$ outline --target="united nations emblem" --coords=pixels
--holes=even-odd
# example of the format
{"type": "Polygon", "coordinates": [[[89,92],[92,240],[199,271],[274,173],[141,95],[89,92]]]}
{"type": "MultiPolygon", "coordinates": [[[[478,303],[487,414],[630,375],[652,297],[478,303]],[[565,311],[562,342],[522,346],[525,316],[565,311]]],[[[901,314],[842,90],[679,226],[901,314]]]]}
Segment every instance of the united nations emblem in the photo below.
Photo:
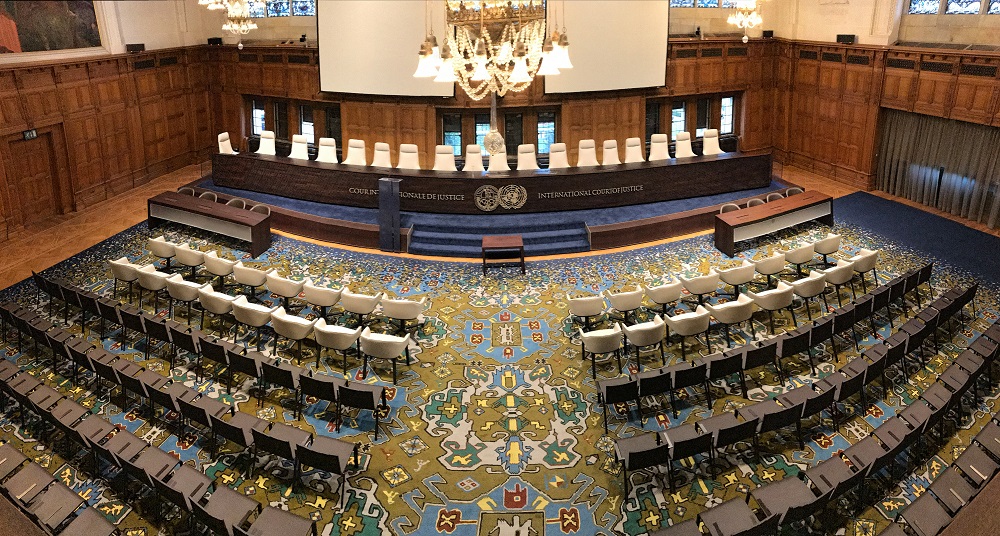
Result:
{"type": "Polygon", "coordinates": [[[523,186],[510,184],[499,188],[499,203],[506,209],[517,209],[523,207],[527,199],[527,191],[523,186]]]}
{"type": "Polygon", "coordinates": [[[500,197],[498,189],[491,185],[485,185],[478,188],[475,193],[475,204],[480,210],[488,212],[495,210],[500,202],[500,197]]]}

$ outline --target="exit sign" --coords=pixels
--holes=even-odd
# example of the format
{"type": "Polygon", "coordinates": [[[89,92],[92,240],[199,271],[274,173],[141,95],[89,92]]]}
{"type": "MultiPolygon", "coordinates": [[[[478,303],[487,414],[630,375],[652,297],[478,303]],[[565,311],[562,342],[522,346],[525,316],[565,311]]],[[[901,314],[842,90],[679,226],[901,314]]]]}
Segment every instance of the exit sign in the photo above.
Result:
{"type": "Polygon", "coordinates": [[[24,141],[28,141],[31,140],[36,139],[38,135],[36,130],[34,129],[30,129],[32,130],[27,130],[22,132],[24,141]]]}

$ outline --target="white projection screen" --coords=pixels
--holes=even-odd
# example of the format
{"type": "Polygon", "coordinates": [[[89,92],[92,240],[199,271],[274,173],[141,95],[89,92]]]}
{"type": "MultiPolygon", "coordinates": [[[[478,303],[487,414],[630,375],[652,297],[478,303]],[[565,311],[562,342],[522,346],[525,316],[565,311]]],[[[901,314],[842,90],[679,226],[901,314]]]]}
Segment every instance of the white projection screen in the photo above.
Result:
{"type": "Polygon", "coordinates": [[[440,41],[444,33],[444,1],[390,0],[317,0],[317,17],[321,91],[365,94],[451,97],[454,93],[454,84],[437,83],[431,78],[414,78],[412,74],[416,68],[419,48],[425,37],[426,10],[430,8],[433,28],[440,41]]]}
{"type": "Polygon", "coordinates": [[[573,1],[557,0],[549,2],[548,17],[557,16],[560,29],[565,26],[570,44],[570,56],[574,67],[554,76],[545,77],[545,93],[564,93],[664,86],[666,77],[669,0],[579,0],[573,1]]]}

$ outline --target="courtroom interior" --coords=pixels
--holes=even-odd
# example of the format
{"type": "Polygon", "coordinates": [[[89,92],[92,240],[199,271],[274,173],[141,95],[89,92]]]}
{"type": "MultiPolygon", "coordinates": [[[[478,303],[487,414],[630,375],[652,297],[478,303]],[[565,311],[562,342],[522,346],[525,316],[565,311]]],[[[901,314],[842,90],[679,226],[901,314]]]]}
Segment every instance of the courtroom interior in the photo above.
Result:
{"type": "Polygon", "coordinates": [[[1000,493],[1000,287],[1000,179],[1000,0],[0,0],[0,534],[85,536],[193,534],[227,536],[961,535],[995,533],[1000,493]]]}

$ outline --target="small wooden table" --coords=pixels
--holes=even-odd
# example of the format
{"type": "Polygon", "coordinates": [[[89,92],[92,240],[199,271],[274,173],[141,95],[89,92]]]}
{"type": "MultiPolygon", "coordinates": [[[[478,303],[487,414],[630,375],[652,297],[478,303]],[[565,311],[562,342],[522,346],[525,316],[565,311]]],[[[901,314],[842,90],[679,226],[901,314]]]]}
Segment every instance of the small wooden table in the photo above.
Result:
{"type": "Polygon", "coordinates": [[[499,259],[507,260],[514,259],[519,259],[522,274],[526,273],[523,239],[521,235],[489,235],[482,238],[482,246],[483,274],[485,275],[487,271],[487,259],[499,259]]]}
{"type": "Polygon", "coordinates": [[[832,226],[834,222],[832,200],[830,196],[814,191],[809,191],[760,205],[715,215],[715,247],[730,257],[735,255],[735,242],[757,237],[813,220],[832,226]]]}

